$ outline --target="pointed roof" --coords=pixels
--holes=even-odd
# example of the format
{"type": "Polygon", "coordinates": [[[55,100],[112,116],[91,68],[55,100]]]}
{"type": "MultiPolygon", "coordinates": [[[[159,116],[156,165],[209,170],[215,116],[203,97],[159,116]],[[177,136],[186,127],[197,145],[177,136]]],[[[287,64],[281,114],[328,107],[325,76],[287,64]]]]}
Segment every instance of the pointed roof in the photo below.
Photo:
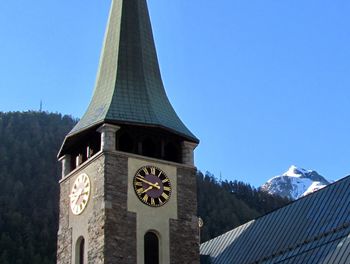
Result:
{"type": "MultiPolygon", "coordinates": [[[[103,123],[122,124],[130,124],[157,127],[162,128],[179,135],[192,142],[198,143],[199,141],[182,122],[172,107],[167,97],[161,77],[146,0],[112,0],[111,8],[98,72],[93,97],[86,112],[78,123],[67,136],[64,144],[72,137],[91,128],[103,123]]],[[[64,151],[65,146],[63,146],[60,152],[64,151]]]]}

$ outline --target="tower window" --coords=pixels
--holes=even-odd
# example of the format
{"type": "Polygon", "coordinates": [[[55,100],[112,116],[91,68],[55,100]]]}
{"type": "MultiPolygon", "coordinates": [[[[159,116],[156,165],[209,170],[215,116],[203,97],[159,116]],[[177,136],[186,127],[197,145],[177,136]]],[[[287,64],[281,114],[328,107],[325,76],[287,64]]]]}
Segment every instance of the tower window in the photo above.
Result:
{"type": "Polygon", "coordinates": [[[126,133],[124,133],[124,134],[120,136],[119,141],[119,148],[120,150],[125,152],[134,153],[134,141],[130,135],[126,133]]]}
{"type": "Polygon", "coordinates": [[[147,138],[142,141],[142,155],[150,157],[156,157],[157,152],[156,145],[152,139],[151,138],[147,138]]]}
{"type": "Polygon", "coordinates": [[[179,149],[174,143],[170,142],[165,146],[164,151],[164,159],[170,161],[176,162],[180,162],[180,154],[179,149]]]}
{"type": "Polygon", "coordinates": [[[76,264],[84,264],[85,248],[85,239],[82,237],[80,237],[77,242],[76,247],[76,264]]]}
{"type": "Polygon", "coordinates": [[[147,264],[159,264],[159,240],[157,235],[153,232],[147,232],[144,237],[144,255],[145,259],[144,263],[147,264]]]}

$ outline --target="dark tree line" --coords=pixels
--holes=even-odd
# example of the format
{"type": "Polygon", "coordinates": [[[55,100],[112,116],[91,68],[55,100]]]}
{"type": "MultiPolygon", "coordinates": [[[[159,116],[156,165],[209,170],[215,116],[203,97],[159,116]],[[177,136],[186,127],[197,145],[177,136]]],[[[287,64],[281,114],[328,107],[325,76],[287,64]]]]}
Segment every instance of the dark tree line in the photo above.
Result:
{"type": "Polygon", "coordinates": [[[57,161],[56,155],[66,133],[71,129],[75,122],[71,117],[39,112],[12,112],[10,113],[0,113],[0,264],[18,264],[22,263],[35,264],[44,264],[55,263],[56,241],[58,214],[58,183],[60,171],[57,161]]]}
{"type": "Polygon", "coordinates": [[[204,225],[201,230],[201,241],[204,242],[249,221],[285,205],[290,201],[278,196],[273,196],[265,192],[259,190],[246,183],[235,181],[220,181],[213,177],[215,176],[207,172],[204,176],[200,171],[197,175],[198,211],[198,215],[204,220],[204,225]]]}
{"type": "MultiPolygon", "coordinates": [[[[0,113],[0,264],[54,264],[56,260],[56,238],[58,226],[58,207],[60,168],[56,156],[65,136],[77,121],[72,118],[58,114],[28,111],[30,112],[20,112],[0,113]]],[[[284,204],[285,200],[277,199],[266,194],[258,191],[246,184],[239,182],[217,181],[215,177],[209,174],[198,173],[198,213],[204,220],[205,224],[202,231],[202,240],[204,241],[211,238],[284,204]]]]}

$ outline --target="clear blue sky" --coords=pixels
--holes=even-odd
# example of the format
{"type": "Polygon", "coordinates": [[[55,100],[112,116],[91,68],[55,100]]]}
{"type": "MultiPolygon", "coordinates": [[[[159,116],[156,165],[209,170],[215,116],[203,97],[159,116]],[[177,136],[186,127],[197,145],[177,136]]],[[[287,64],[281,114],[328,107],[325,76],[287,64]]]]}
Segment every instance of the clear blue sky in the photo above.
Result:
{"type": "MultiPolygon", "coordinates": [[[[202,140],[196,152],[196,165],[203,171],[207,170],[219,177],[244,181],[258,186],[271,177],[286,171],[291,164],[309,169],[313,169],[330,179],[338,179],[350,173],[350,1],[346,0],[238,0],[148,0],[163,79],[169,97],[178,114],[190,129],[202,140]]],[[[109,8],[110,0],[71,1],[19,0],[0,2],[0,111],[33,110],[38,109],[42,99],[44,110],[81,117],[91,98],[109,8]]]]}

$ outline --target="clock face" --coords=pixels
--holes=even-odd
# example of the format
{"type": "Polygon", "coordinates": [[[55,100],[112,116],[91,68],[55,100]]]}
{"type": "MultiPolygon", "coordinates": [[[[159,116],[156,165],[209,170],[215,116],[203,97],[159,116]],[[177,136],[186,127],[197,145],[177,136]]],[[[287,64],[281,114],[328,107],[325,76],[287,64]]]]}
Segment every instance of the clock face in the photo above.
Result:
{"type": "Polygon", "coordinates": [[[71,192],[70,196],[69,194],[70,200],[70,204],[71,210],[74,215],[78,215],[82,213],[84,210],[88,202],[90,194],[90,180],[87,174],[80,174],[76,179],[73,185],[71,192]]]}
{"type": "Polygon", "coordinates": [[[171,194],[171,184],[169,179],[163,171],[153,166],[147,166],[140,168],[137,172],[134,177],[133,184],[136,194],[140,200],[142,202],[150,206],[154,207],[158,207],[164,204],[169,201],[171,194]]]}

